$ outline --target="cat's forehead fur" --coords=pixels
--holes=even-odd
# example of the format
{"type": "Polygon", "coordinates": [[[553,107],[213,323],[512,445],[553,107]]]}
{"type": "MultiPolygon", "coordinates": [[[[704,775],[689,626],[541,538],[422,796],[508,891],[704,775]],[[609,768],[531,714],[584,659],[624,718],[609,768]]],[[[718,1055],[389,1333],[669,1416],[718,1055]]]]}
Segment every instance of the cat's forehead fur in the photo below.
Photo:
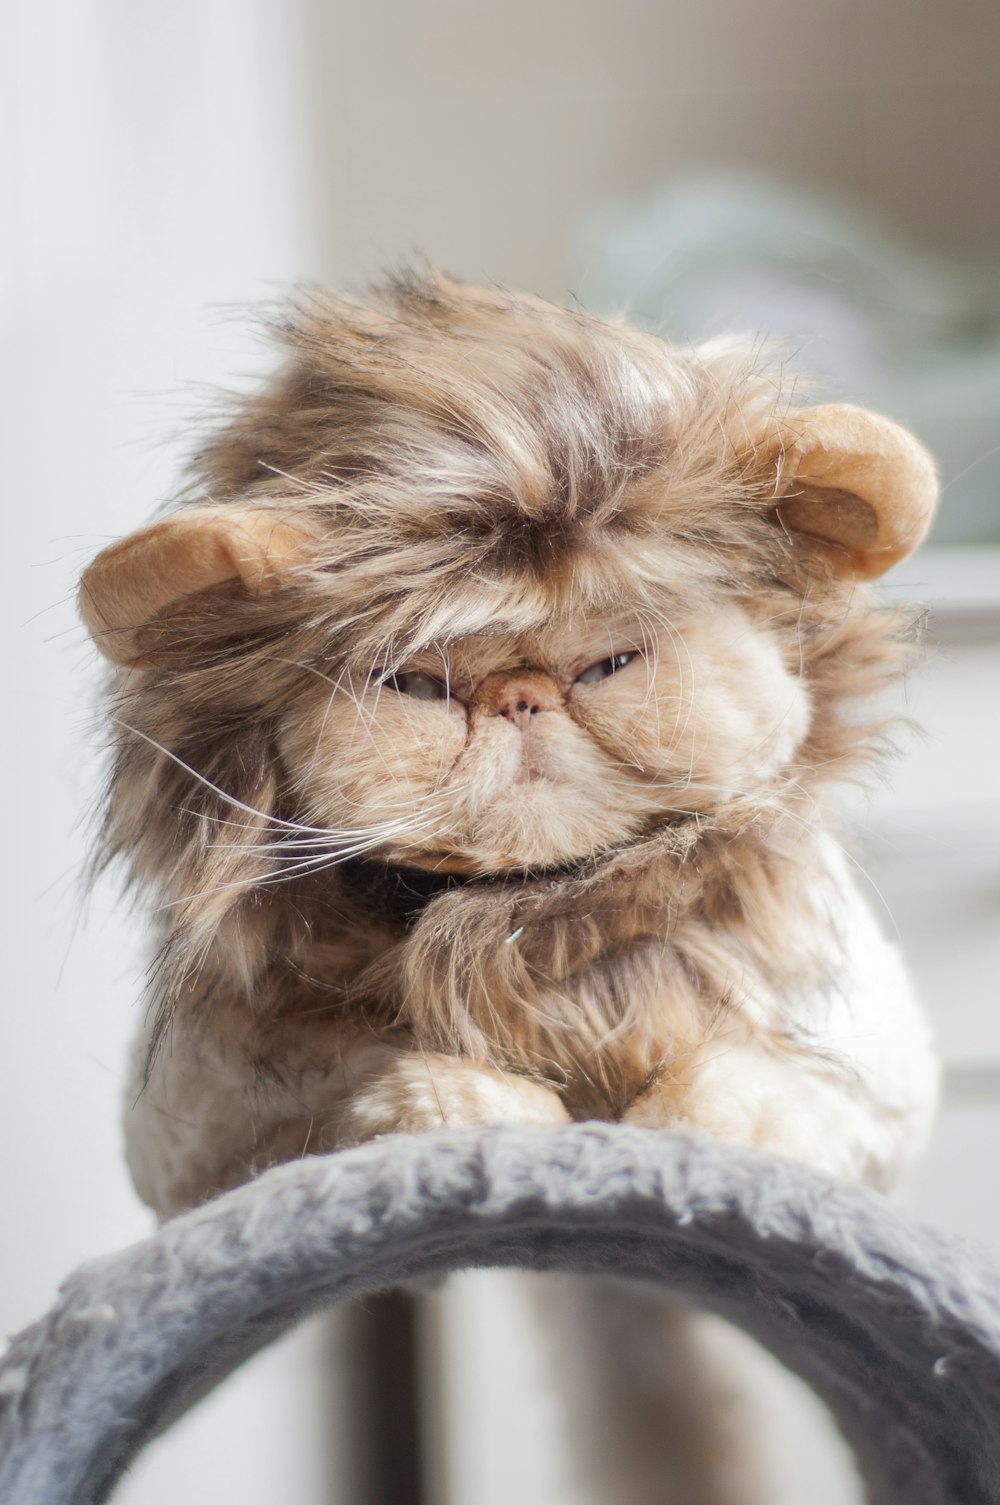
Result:
{"type": "Polygon", "coordinates": [[[206,445],[194,464],[198,490],[215,501],[270,506],[308,524],[315,541],[301,571],[333,598],[348,594],[366,600],[366,620],[383,636],[414,641],[481,631],[500,618],[506,631],[526,630],[563,611],[598,610],[627,593],[662,604],[664,589],[746,573],[757,553],[774,548],[774,531],[761,516],[761,491],[774,484],[773,474],[756,474],[748,433],[761,433],[780,401],[775,383],[739,341],[684,351],[646,334],[537,300],[430,276],[392,282],[360,304],[321,292],[301,297],[280,331],[290,350],[285,370],[206,445]]]}

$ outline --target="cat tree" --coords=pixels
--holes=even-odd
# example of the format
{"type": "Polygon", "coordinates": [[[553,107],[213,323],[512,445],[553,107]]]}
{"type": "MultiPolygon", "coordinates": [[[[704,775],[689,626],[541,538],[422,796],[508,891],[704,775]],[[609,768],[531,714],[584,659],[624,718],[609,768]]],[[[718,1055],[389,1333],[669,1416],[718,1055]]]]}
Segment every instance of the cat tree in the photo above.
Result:
{"type": "Polygon", "coordinates": [[[285,1165],[165,1226],[145,1242],[87,1264],[68,1279],[53,1311],[15,1338],[0,1365],[0,1500],[15,1505],[99,1505],[142,1446],[252,1354],[306,1314],[338,1301],[432,1274],[483,1265],[630,1276],[656,1282],[742,1327],[809,1383],[829,1406],[854,1449],[872,1499],[882,1505],[1000,1505],[1000,1288],[996,1272],[968,1248],[906,1218],[874,1193],[843,1186],[798,1166],[689,1133],[586,1124],[555,1131],[506,1128],[405,1137],[285,1165]]]}

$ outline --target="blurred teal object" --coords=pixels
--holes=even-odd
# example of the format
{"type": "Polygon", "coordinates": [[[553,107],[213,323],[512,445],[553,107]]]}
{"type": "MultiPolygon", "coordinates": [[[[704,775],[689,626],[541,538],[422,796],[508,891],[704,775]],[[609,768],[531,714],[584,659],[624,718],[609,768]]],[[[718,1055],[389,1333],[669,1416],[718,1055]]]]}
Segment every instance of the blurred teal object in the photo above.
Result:
{"type": "Polygon", "coordinates": [[[908,243],[872,211],[825,193],[801,190],[753,175],[705,173],[674,179],[644,199],[601,206],[578,229],[574,250],[578,290],[586,306],[605,312],[625,310],[633,321],[661,329],[675,339],[701,340],[723,332],[745,331],[783,346],[782,364],[813,379],[817,397],[851,399],[879,409],[911,427],[939,458],[945,494],[933,541],[938,544],[1000,543],[1000,272],[958,261],[908,243]]]}

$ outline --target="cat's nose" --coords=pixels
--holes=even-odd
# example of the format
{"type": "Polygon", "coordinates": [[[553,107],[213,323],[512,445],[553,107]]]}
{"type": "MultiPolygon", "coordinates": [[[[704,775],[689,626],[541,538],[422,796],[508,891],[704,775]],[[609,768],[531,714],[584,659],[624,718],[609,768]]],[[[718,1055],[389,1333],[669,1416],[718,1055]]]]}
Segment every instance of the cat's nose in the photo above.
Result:
{"type": "Polygon", "coordinates": [[[527,730],[532,717],[536,715],[541,708],[541,697],[529,689],[516,688],[497,707],[494,713],[510,720],[520,732],[527,730]]]}
{"type": "Polygon", "coordinates": [[[526,732],[538,712],[559,709],[562,705],[562,696],[556,681],[544,673],[529,672],[515,675],[501,674],[488,676],[480,685],[475,700],[486,715],[503,717],[508,720],[521,732],[526,732]]]}

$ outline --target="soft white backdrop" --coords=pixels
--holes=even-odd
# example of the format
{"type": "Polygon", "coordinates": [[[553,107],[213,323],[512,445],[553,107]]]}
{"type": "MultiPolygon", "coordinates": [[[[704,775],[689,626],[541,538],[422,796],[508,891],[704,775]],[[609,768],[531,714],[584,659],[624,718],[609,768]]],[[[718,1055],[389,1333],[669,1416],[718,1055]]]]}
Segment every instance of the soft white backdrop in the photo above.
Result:
{"type": "MultiPolygon", "coordinates": [[[[136,1015],[144,958],[143,926],[104,884],[83,913],[84,815],[95,794],[95,736],[89,725],[100,671],[73,613],[74,584],[82,565],[106,540],[137,525],[169,494],[191,396],[177,397],[191,383],[217,380],[259,358],[233,322],[206,310],[267,296],[276,284],[317,272],[309,261],[296,78],[301,69],[295,7],[254,0],[175,0],[167,7],[87,0],[20,0],[7,8],[0,94],[5,119],[0,204],[6,219],[2,276],[4,483],[9,545],[3,552],[6,851],[3,882],[3,1011],[0,1026],[0,1332],[12,1332],[45,1309],[61,1276],[81,1260],[145,1234],[151,1226],[123,1171],[119,1129],[122,1065],[136,1015]]],[[[151,1452],[120,1496],[125,1503],[173,1505],[193,1489],[254,1505],[284,1497],[320,1505],[321,1428],[311,1424],[324,1392],[314,1382],[321,1341],[306,1335],[262,1362],[273,1383],[249,1373],[196,1417],[175,1444],[151,1452]]]]}

